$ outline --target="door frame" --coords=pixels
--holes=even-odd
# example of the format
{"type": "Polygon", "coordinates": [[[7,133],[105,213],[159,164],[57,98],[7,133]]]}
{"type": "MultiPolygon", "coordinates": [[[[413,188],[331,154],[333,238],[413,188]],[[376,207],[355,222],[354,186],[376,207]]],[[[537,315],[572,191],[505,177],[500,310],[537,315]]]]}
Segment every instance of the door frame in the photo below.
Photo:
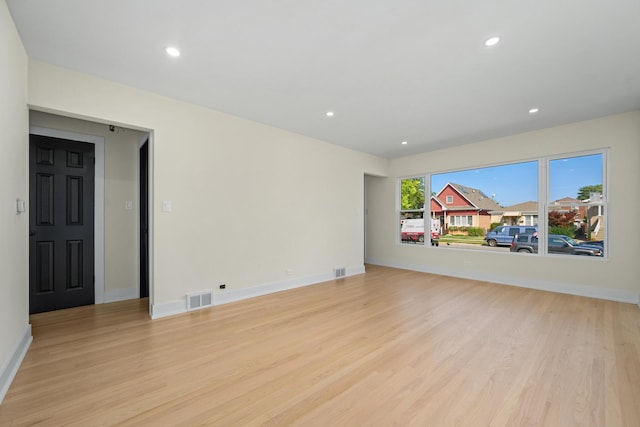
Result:
{"type": "Polygon", "coordinates": [[[94,214],[94,267],[95,283],[94,304],[100,304],[104,302],[104,287],[105,269],[104,258],[105,254],[104,233],[105,192],[104,181],[105,162],[104,153],[104,147],[105,141],[104,137],[82,134],[66,131],[29,125],[29,134],[90,143],[95,145],[95,171],[94,214]]]}

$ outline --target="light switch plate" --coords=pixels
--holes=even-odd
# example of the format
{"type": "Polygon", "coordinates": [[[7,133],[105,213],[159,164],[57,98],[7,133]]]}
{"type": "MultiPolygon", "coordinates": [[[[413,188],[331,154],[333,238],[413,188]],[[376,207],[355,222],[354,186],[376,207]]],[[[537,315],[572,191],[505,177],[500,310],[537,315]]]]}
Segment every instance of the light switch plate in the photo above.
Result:
{"type": "Polygon", "coordinates": [[[26,204],[25,200],[23,200],[18,198],[17,200],[16,198],[16,214],[18,214],[26,212],[26,204]]]}
{"type": "Polygon", "coordinates": [[[163,200],[162,203],[162,211],[165,212],[171,212],[172,210],[172,203],[171,201],[163,200]]]}

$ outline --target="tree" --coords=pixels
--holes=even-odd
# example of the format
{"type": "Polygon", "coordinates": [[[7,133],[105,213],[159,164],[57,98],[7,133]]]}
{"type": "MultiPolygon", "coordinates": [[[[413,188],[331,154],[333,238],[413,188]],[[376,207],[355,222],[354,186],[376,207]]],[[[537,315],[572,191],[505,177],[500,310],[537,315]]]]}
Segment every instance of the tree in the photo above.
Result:
{"type": "Polygon", "coordinates": [[[412,178],[408,179],[403,179],[401,185],[401,210],[417,210],[424,207],[425,199],[425,185],[424,178],[412,178]]]}
{"type": "Polygon", "coordinates": [[[575,233],[575,228],[573,224],[574,219],[577,213],[572,211],[566,212],[550,211],[548,215],[548,230],[549,234],[556,234],[565,235],[570,237],[574,237],[575,233]]]}
{"type": "Polygon", "coordinates": [[[571,211],[567,212],[550,211],[548,215],[548,223],[549,227],[562,227],[564,228],[573,227],[573,222],[576,215],[576,212],[571,211]]]}
{"type": "Polygon", "coordinates": [[[590,198],[590,193],[598,193],[602,194],[602,190],[603,188],[602,184],[595,184],[597,185],[592,185],[584,186],[578,189],[578,193],[577,198],[579,200],[585,200],[590,198]]]}

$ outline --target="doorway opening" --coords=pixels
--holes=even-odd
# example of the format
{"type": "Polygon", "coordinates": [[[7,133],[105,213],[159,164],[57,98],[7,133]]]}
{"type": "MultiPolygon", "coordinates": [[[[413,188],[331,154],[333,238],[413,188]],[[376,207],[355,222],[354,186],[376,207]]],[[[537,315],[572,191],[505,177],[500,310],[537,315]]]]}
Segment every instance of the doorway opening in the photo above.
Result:
{"type": "Polygon", "coordinates": [[[152,135],[150,131],[101,123],[30,110],[30,134],[40,135],[89,143],[95,145],[94,244],[94,271],[95,281],[93,302],[97,304],[149,296],[152,305],[153,283],[151,274],[152,254],[152,232],[149,219],[152,215],[150,202],[152,135]],[[137,230],[145,226],[146,238],[142,239],[137,230]],[[143,156],[147,164],[140,158],[143,145],[146,152],[143,156]],[[146,196],[140,195],[146,188],[146,196]]]}

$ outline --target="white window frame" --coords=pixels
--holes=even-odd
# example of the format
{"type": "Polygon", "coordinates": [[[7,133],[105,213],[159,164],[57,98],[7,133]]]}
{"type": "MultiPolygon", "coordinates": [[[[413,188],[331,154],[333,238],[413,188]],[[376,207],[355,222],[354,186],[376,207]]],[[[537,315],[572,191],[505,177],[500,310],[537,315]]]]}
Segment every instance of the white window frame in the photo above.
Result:
{"type": "MultiPolygon", "coordinates": [[[[549,197],[550,191],[550,163],[553,161],[593,155],[602,155],[602,201],[596,203],[592,202],[582,204],[586,207],[601,206],[604,218],[603,224],[604,230],[604,257],[574,257],[581,259],[609,259],[609,253],[608,243],[609,235],[609,230],[608,223],[609,219],[608,208],[608,196],[609,192],[608,183],[609,179],[608,168],[608,156],[609,148],[603,148],[601,149],[580,151],[544,157],[544,170],[545,174],[544,189],[544,203],[541,222],[538,226],[539,231],[541,231],[540,236],[546,236],[549,228],[548,221],[548,215],[551,210],[550,205],[551,201],[549,197]]],[[[554,257],[560,256],[557,254],[550,254],[548,251],[548,242],[546,238],[539,238],[539,254],[548,255],[554,257]]]]}
{"type": "Polygon", "coordinates": [[[523,226],[535,226],[539,223],[538,218],[540,216],[533,214],[525,214],[523,215],[524,219],[523,226]]]}
{"type": "Polygon", "coordinates": [[[464,227],[473,227],[473,215],[451,215],[448,217],[449,221],[449,226],[464,227]],[[465,222],[465,224],[457,223],[452,223],[452,219],[455,222],[465,222]],[[461,220],[464,219],[464,221],[461,220]]]}
{"type": "MultiPolygon", "coordinates": [[[[539,232],[539,241],[538,256],[550,256],[557,257],[557,255],[548,253],[548,243],[546,238],[548,227],[549,197],[549,161],[598,154],[602,154],[602,172],[603,188],[602,201],[598,203],[590,203],[585,206],[596,205],[602,206],[604,217],[603,225],[605,229],[604,236],[604,257],[571,257],[577,260],[589,259],[594,260],[607,260],[611,256],[608,246],[609,232],[609,213],[608,198],[609,190],[608,186],[609,178],[609,147],[604,147],[597,149],[572,152],[554,155],[520,159],[493,164],[477,165],[464,168],[431,172],[423,175],[419,174],[401,177],[397,178],[396,213],[397,224],[399,224],[402,213],[412,211],[400,211],[401,189],[402,180],[425,176],[425,202],[423,218],[431,218],[431,176],[461,171],[510,165],[531,162],[538,162],[538,204],[537,225],[539,232]]],[[[469,249],[451,247],[449,250],[464,251],[469,249]]],[[[402,243],[399,230],[396,236],[397,242],[402,243]]],[[[446,220],[450,226],[450,214],[445,214],[446,220]]],[[[536,215],[526,215],[534,221],[536,215]]],[[[524,226],[531,226],[536,224],[528,224],[526,220],[524,226]]],[[[432,247],[425,245],[414,245],[420,247],[432,247]]],[[[444,203],[447,204],[448,195],[444,203]]]]}
{"type": "Polygon", "coordinates": [[[423,221],[426,220],[430,205],[430,192],[428,192],[426,188],[430,188],[430,183],[428,175],[424,174],[417,174],[419,175],[414,175],[399,177],[397,180],[396,208],[397,214],[396,216],[398,229],[396,235],[396,243],[405,246],[411,246],[420,247],[431,246],[425,243],[430,240],[430,229],[427,229],[426,224],[424,224],[425,236],[425,242],[422,244],[417,244],[411,245],[402,241],[401,232],[401,223],[403,214],[408,213],[423,213],[423,221]],[[420,178],[424,179],[424,204],[423,209],[413,209],[403,210],[401,205],[402,193],[402,180],[415,179],[420,178]]]}

